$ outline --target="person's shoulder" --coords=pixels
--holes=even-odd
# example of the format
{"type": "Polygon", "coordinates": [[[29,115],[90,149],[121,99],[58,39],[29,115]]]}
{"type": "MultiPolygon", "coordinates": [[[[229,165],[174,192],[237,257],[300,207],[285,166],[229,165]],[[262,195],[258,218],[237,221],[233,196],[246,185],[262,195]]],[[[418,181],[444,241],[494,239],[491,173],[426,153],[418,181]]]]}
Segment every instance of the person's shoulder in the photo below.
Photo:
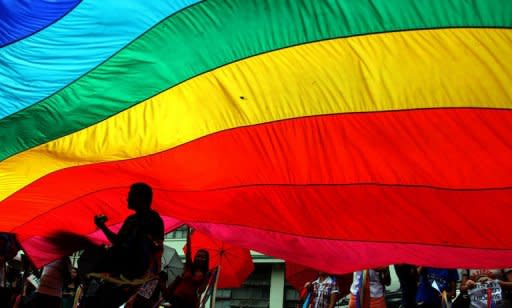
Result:
{"type": "Polygon", "coordinates": [[[127,228],[131,228],[133,225],[137,224],[138,219],[136,215],[137,214],[133,214],[129,216],[124,220],[124,221],[120,231],[127,228]]]}
{"type": "Polygon", "coordinates": [[[127,216],[125,220],[125,222],[132,221],[137,219],[137,215],[136,214],[132,214],[128,216],[127,216]]]}
{"type": "Polygon", "coordinates": [[[150,208],[149,213],[151,216],[156,216],[161,217],[159,213],[156,211],[152,209],[151,210],[150,208]]]}
{"type": "Polygon", "coordinates": [[[163,222],[163,220],[160,215],[159,213],[152,209],[151,209],[149,213],[150,214],[150,218],[152,219],[159,220],[163,222]]]}

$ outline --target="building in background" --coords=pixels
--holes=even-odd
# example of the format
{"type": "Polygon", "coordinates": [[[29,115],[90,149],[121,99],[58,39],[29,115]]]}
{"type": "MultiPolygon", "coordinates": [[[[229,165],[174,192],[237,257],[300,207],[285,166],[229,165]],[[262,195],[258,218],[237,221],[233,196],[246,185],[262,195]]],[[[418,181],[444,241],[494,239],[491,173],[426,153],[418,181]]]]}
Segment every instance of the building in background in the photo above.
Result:
{"type": "MultiPolygon", "coordinates": [[[[241,288],[233,289],[221,289],[217,291],[215,308],[296,308],[299,301],[298,293],[289,285],[285,282],[285,264],[283,260],[274,258],[252,251],[251,253],[255,267],[254,271],[245,282],[241,288]]],[[[166,235],[165,244],[176,249],[182,258],[184,258],[183,249],[186,243],[186,228],[181,228],[166,235]]],[[[399,288],[398,280],[393,269],[391,269],[392,283],[388,290],[388,294],[393,295],[399,288]]],[[[398,307],[399,303],[393,296],[389,296],[388,301],[388,308],[398,307]]],[[[341,301],[340,305],[345,306],[349,301],[341,301]]]]}
{"type": "MultiPolygon", "coordinates": [[[[215,308],[268,308],[280,308],[284,307],[295,308],[299,301],[297,292],[290,286],[285,283],[285,266],[283,260],[272,258],[256,252],[251,252],[255,266],[254,270],[250,277],[246,280],[241,288],[233,289],[221,289],[217,291],[215,308]]],[[[166,235],[165,244],[176,249],[179,254],[184,258],[183,249],[186,243],[186,228],[181,228],[166,235]]]]}

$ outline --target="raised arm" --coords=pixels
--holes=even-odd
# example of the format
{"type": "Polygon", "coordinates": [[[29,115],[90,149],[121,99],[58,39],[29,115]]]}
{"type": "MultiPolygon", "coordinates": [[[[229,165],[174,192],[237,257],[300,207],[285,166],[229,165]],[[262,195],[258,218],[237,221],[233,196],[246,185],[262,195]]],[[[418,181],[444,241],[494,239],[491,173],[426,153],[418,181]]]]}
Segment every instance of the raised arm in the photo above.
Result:
{"type": "Polygon", "coordinates": [[[94,221],[96,225],[105,235],[109,241],[114,245],[117,240],[117,234],[116,234],[109,229],[105,224],[108,220],[106,216],[102,215],[98,215],[94,217],[94,221]]]}
{"type": "Polygon", "coordinates": [[[463,270],[462,273],[462,277],[460,286],[460,290],[461,292],[465,292],[473,287],[474,287],[475,283],[474,281],[470,279],[468,270],[463,270]]]}
{"type": "Polygon", "coordinates": [[[191,267],[193,262],[192,259],[191,234],[191,229],[188,225],[187,227],[187,233],[186,252],[186,266],[189,265],[187,266],[191,267]]]}

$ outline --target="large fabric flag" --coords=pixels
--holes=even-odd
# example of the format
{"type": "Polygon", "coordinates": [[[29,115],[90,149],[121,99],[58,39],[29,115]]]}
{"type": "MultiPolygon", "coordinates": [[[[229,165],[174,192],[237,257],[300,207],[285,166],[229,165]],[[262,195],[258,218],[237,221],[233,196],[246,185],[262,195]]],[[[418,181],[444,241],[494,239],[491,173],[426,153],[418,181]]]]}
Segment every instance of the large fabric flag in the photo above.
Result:
{"type": "Polygon", "coordinates": [[[344,272],[402,262],[442,267],[500,267],[511,264],[512,244],[509,228],[512,204],[512,0],[437,1],[389,0],[358,1],[338,0],[125,0],[0,1],[0,232],[14,232],[39,266],[56,256],[43,245],[46,238],[59,231],[88,235],[95,233],[93,215],[104,213],[112,225],[120,224],[127,215],[126,195],[131,183],[145,181],[155,189],[154,208],[165,217],[179,221],[230,243],[331,272],[344,272]]]}

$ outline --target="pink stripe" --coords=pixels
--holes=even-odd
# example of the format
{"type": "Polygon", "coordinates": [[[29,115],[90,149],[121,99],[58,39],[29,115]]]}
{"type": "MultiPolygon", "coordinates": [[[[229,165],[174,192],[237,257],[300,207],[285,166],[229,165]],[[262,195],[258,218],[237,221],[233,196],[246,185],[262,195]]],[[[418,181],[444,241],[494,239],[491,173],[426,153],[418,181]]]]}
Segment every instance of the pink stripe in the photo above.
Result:
{"type": "Polygon", "coordinates": [[[512,259],[512,250],[493,250],[412,244],[386,243],[334,240],[318,239],[260,230],[252,228],[217,224],[197,223],[190,223],[191,226],[203,232],[233,244],[289,261],[307,266],[311,266],[313,259],[316,269],[335,274],[343,274],[368,268],[372,268],[395,264],[405,263],[442,268],[503,268],[509,266],[512,259]],[[276,246],[275,243],[282,243],[276,246]]]}
{"type": "MultiPolygon", "coordinates": [[[[457,248],[444,246],[412,244],[388,243],[319,239],[256,229],[255,228],[217,224],[190,222],[191,226],[211,236],[241,247],[252,249],[271,256],[307,266],[311,266],[313,259],[316,269],[336,274],[342,274],[364,269],[385,266],[391,264],[406,263],[443,268],[503,268],[509,266],[512,258],[512,250],[495,250],[464,248],[457,248]]],[[[41,237],[32,237],[23,241],[22,245],[37,266],[41,266],[64,255],[70,255],[66,252],[60,248],[52,246],[41,237]]],[[[164,221],[167,232],[180,226],[182,222],[164,215],[164,221]]],[[[97,242],[105,242],[104,238],[96,231],[87,236],[97,242]]],[[[118,229],[120,224],[112,227],[118,229]]]]}

